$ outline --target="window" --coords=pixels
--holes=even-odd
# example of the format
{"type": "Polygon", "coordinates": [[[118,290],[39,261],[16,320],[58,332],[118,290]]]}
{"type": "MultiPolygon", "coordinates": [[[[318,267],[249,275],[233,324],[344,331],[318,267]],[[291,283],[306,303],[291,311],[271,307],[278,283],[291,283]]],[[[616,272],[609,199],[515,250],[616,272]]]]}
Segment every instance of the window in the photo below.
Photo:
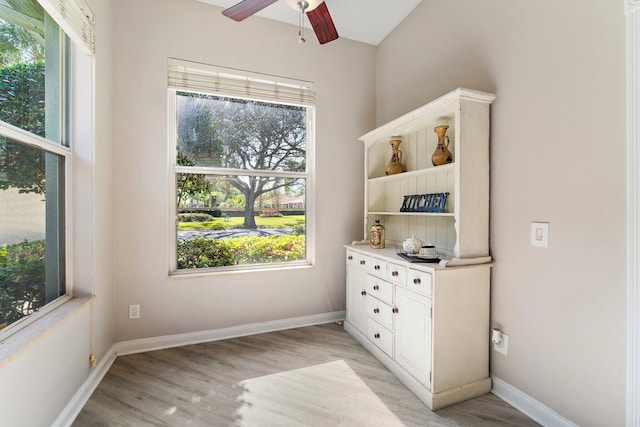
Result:
{"type": "Polygon", "coordinates": [[[71,42],[67,34],[80,41],[84,50],[91,52],[93,48],[93,33],[68,20],[79,14],[91,28],[88,6],[82,10],[68,0],[25,0],[18,2],[8,2],[0,6],[0,332],[2,337],[27,320],[34,313],[68,293],[67,273],[68,269],[66,223],[67,189],[70,159],[69,124],[69,70],[71,42]]]}
{"type": "Polygon", "coordinates": [[[180,272],[207,269],[245,269],[310,264],[312,260],[310,240],[311,220],[311,158],[313,134],[313,90],[310,84],[180,61],[171,60],[169,66],[170,141],[174,162],[172,177],[172,203],[173,215],[172,232],[175,236],[175,249],[171,254],[171,271],[180,272]]]}

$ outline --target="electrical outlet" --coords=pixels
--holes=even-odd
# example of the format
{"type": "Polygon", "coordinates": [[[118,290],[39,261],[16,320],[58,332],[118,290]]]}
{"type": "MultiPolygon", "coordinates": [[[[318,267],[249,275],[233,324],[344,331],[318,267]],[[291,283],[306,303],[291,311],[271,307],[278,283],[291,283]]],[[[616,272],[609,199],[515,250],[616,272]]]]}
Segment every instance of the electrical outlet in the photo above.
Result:
{"type": "Polygon", "coordinates": [[[493,343],[493,346],[494,350],[506,356],[508,355],[508,335],[500,331],[501,341],[499,344],[493,343]]]}
{"type": "Polygon", "coordinates": [[[136,305],[130,305],[129,308],[129,319],[136,319],[140,318],[140,305],[138,304],[134,304],[136,305]]]}

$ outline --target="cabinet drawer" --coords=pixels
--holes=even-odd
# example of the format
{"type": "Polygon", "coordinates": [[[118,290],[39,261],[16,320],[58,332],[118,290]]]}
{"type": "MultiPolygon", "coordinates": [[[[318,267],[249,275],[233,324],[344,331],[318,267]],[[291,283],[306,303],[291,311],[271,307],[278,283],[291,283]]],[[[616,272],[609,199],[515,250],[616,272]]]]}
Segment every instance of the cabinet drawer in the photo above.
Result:
{"type": "Polygon", "coordinates": [[[390,305],[393,303],[393,285],[390,283],[379,278],[372,276],[368,274],[366,278],[366,290],[368,295],[371,295],[386,303],[390,305]]]}
{"type": "Polygon", "coordinates": [[[370,263],[370,257],[366,255],[362,254],[357,254],[356,252],[356,259],[357,265],[359,268],[368,269],[368,267],[370,263]]]}
{"type": "Polygon", "coordinates": [[[427,272],[411,269],[409,269],[407,276],[407,288],[413,291],[428,295],[432,295],[432,275],[427,272]]]}
{"type": "Polygon", "coordinates": [[[393,325],[393,315],[391,306],[367,294],[367,309],[366,307],[367,316],[375,320],[386,328],[391,330],[393,325]]]}
{"type": "Polygon", "coordinates": [[[393,357],[393,337],[392,333],[374,320],[368,317],[367,322],[367,335],[368,339],[372,342],[385,353],[390,357],[393,357]]]}
{"type": "Polygon", "coordinates": [[[404,286],[406,285],[406,278],[407,270],[405,266],[389,262],[387,265],[387,276],[386,274],[387,279],[395,283],[400,284],[404,286]]]}
{"type": "Polygon", "coordinates": [[[373,257],[371,257],[368,267],[368,271],[372,274],[385,278],[386,274],[387,266],[387,262],[383,260],[373,257]]]}

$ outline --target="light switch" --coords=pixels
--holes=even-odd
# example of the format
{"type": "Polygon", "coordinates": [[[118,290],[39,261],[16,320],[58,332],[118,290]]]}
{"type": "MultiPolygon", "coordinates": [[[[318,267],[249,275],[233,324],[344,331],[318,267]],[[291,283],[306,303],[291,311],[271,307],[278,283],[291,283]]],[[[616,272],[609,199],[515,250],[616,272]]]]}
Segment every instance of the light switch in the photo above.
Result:
{"type": "Polygon", "coordinates": [[[538,227],[536,227],[535,232],[535,240],[538,241],[542,241],[543,239],[543,232],[542,228],[538,227]]]}
{"type": "Polygon", "coordinates": [[[537,222],[531,222],[531,246],[544,247],[548,247],[549,231],[549,223],[537,222]]]}

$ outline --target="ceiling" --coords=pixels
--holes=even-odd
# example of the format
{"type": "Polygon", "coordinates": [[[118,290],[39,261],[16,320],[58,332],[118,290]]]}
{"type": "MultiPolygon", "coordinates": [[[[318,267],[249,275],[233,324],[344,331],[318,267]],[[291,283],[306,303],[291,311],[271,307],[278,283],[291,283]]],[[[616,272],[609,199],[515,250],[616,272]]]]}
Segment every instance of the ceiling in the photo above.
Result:
{"type": "MultiPolygon", "coordinates": [[[[422,0],[328,0],[324,0],[329,10],[340,37],[346,38],[374,45],[378,45],[422,0]]],[[[298,13],[287,2],[281,0],[267,7],[255,15],[298,26],[298,13]]],[[[204,3],[227,8],[239,2],[241,0],[198,0],[204,3]]],[[[310,28],[309,22],[305,18],[305,27],[310,28]]]]}

